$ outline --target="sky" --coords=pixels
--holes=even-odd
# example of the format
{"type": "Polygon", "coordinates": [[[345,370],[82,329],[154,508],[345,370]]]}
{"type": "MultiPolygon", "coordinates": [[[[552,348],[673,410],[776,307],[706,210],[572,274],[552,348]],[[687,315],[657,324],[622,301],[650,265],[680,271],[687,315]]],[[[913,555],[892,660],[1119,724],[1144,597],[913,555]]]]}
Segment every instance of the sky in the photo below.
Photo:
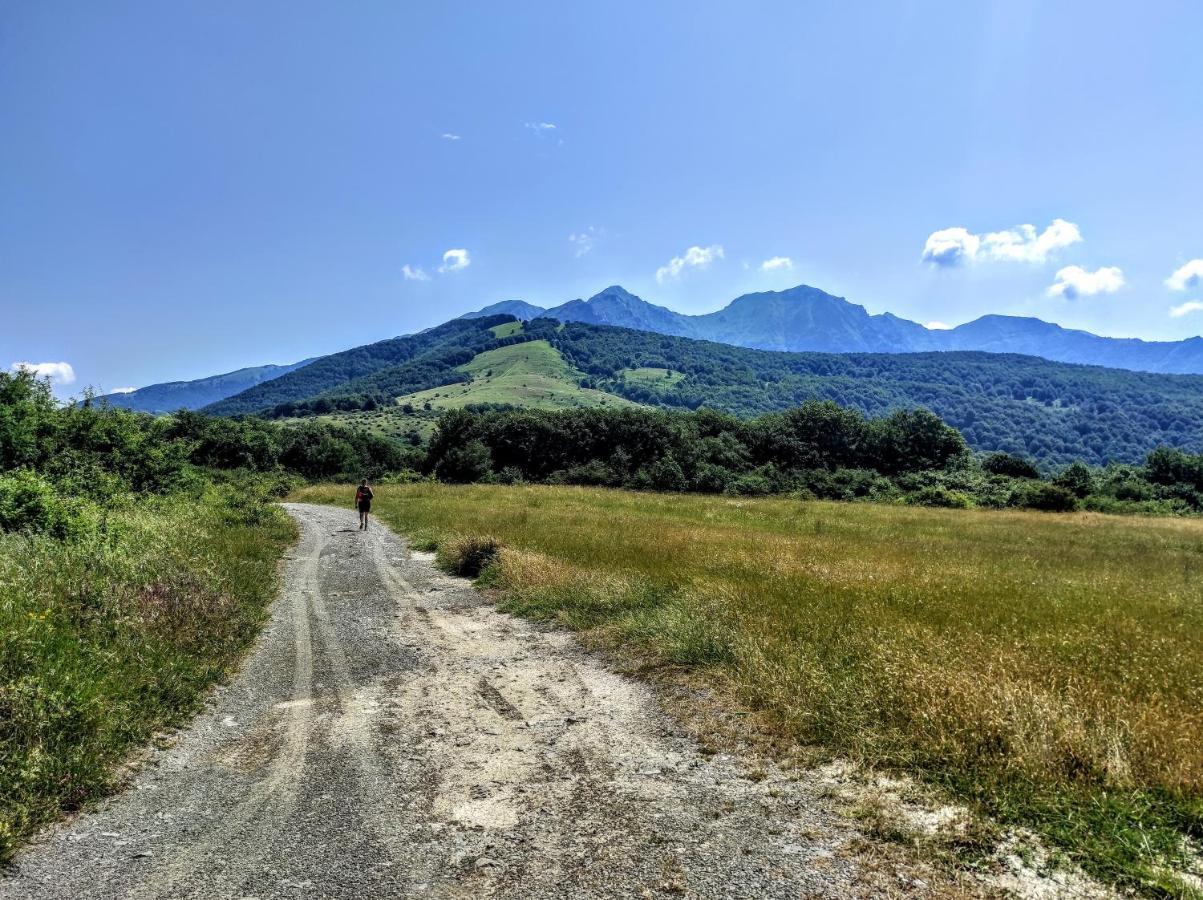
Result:
{"type": "Polygon", "coordinates": [[[397,3],[0,0],[0,365],[43,363],[61,395],[193,378],[267,362],[285,363],[420,329],[505,298],[552,306],[617,283],[646,299],[685,312],[710,312],[743,293],[809,284],[858,303],[940,328],[990,313],[1030,315],[1107,335],[1176,340],[1203,332],[1203,5],[1191,2],[791,2],[397,3]]]}

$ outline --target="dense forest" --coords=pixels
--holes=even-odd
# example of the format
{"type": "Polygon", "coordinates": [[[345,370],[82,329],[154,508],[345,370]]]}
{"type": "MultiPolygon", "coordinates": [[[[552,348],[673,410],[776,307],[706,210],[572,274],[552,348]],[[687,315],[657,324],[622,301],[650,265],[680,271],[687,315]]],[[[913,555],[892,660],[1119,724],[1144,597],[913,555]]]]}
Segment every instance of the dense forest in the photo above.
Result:
{"type": "Polygon", "coordinates": [[[523,332],[498,338],[492,329],[512,316],[454,321],[417,335],[385,341],[323,359],[208,408],[214,415],[255,413],[271,417],[292,417],[390,406],[399,396],[468,379],[457,368],[482,351],[521,341],[546,339],[584,378],[582,385],[654,407],[679,410],[713,409],[745,418],[798,406],[809,400],[830,400],[874,418],[901,409],[925,407],[959,430],[973,450],[1005,452],[1032,458],[1047,472],[1079,459],[1095,466],[1115,462],[1139,463],[1157,445],[1175,446],[1194,453],[1203,450],[1203,377],[1163,375],[1051,362],[1033,357],[973,352],[889,354],[787,353],[757,350],[606,326],[538,320],[526,323],[523,332]],[[664,371],[664,379],[624,377],[634,369],[664,371]]]}

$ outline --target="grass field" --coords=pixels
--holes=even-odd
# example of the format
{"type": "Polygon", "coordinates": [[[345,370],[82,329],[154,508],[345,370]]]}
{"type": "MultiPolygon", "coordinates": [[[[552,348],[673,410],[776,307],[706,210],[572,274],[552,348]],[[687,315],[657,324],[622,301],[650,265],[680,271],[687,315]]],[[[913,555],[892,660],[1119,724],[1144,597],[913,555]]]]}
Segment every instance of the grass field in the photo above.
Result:
{"type": "MultiPolygon", "coordinates": [[[[580,488],[416,485],[378,490],[378,514],[402,532],[451,553],[461,536],[492,535],[504,548],[486,575],[510,610],[583,631],[588,638],[637,651],[653,662],[688,668],[735,691],[739,703],[766,714],[780,734],[873,764],[915,773],[1004,823],[1028,825],[1096,876],[1169,896],[1187,892],[1168,870],[1193,865],[1203,821],[1203,521],[943,510],[864,504],[804,503],[792,500],[644,494],[580,488]]],[[[296,499],[346,504],[348,487],[318,486],[299,491],[296,499]]]]}
{"type": "Polygon", "coordinates": [[[204,498],[148,498],[106,512],[105,531],[74,541],[0,533],[0,864],[40,825],[112,788],[118,765],[159,730],[181,722],[197,708],[207,688],[226,674],[257,631],[276,586],[276,562],[294,535],[291,523],[278,507],[243,503],[241,494],[221,496],[211,487],[204,498]]]}

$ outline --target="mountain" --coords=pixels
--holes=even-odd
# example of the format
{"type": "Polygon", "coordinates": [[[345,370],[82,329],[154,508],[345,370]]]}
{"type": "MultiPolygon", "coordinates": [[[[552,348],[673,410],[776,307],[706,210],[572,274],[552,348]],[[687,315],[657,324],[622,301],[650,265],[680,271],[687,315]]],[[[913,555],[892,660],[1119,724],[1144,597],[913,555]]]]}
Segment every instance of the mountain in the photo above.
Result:
{"type": "Polygon", "coordinates": [[[346,393],[349,387],[354,395],[394,396],[464,379],[453,371],[455,367],[469,361],[487,345],[499,340],[491,329],[515,319],[507,315],[454,320],[416,334],[393,338],[318,358],[291,372],[211,404],[204,411],[217,415],[239,415],[261,413],[279,406],[319,398],[331,393],[346,393]]]}
{"type": "Polygon", "coordinates": [[[479,312],[506,313],[527,321],[543,315],[567,322],[602,324],[727,343],[742,347],[788,351],[855,352],[917,352],[965,350],[1032,355],[1055,361],[1099,365],[1137,371],[1196,374],[1203,373],[1203,337],[1173,342],[1157,342],[1099,336],[1031,318],[989,315],[948,330],[933,330],[889,313],[871,314],[861,306],[812,287],[802,285],[783,291],[746,294],[716,312],[690,316],[646,302],[615,285],[586,300],[575,300],[547,310],[518,300],[495,305],[479,312]]]}
{"type": "Polygon", "coordinates": [[[112,406],[154,414],[162,414],[182,409],[198,409],[244,391],[254,386],[279,377],[308,364],[310,359],[289,365],[263,365],[194,380],[154,384],[128,392],[108,394],[98,398],[112,406]]]}
{"type": "MultiPolygon", "coordinates": [[[[1079,459],[1092,463],[1137,462],[1159,444],[1203,451],[1203,378],[1061,363],[1030,356],[972,351],[872,353],[773,352],[660,333],[540,317],[521,324],[512,315],[455,320],[428,331],[334,354],[208,407],[208,412],[286,417],[328,415],[397,435],[430,429],[439,410],[479,404],[507,404],[526,407],[619,406],[632,402],[669,409],[711,408],[744,417],[789,408],[811,399],[828,399],[875,417],[899,408],[925,406],[962,431],[971,447],[981,451],[1002,450],[1032,457],[1048,468],[1079,459]]],[[[825,302],[815,308],[824,316],[846,316],[855,324],[860,314],[825,302]]],[[[880,326],[908,334],[906,323],[885,319],[880,326]]]]}
{"type": "Polygon", "coordinates": [[[474,312],[468,313],[460,317],[465,319],[486,317],[496,315],[511,315],[520,320],[529,320],[545,314],[546,309],[520,300],[510,300],[496,303],[474,312]]]}

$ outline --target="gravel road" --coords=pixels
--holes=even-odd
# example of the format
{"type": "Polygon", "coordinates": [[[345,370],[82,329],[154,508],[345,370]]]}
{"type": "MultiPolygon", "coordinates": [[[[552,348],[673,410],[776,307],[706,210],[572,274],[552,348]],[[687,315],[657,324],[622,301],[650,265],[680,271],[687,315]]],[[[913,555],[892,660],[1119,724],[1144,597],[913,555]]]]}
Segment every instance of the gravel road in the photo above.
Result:
{"type": "Polygon", "coordinates": [[[464,581],[443,575],[381,526],[358,532],[353,510],[289,504],[302,529],[270,621],[236,679],[216,693],[207,711],[137,773],[129,789],[100,808],[51,830],[24,852],[0,884],[0,897],[72,898],[483,897],[842,897],[870,893],[847,846],[856,835],[833,814],[819,781],[789,778],[772,767],[723,754],[706,755],[661,711],[647,687],[609,671],[569,637],[499,613],[464,581]]]}

